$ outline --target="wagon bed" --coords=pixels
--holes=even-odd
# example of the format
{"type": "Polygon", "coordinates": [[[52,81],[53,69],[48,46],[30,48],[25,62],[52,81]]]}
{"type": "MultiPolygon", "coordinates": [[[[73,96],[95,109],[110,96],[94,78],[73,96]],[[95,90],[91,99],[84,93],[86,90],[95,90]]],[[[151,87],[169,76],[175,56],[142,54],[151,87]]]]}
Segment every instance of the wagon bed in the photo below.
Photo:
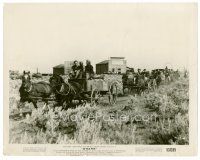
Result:
{"type": "Polygon", "coordinates": [[[109,91],[109,87],[108,82],[104,81],[106,80],[100,79],[69,79],[68,82],[72,83],[74,82],[79,83],[82,87],[85,93],[86,92],[90,92],[94,90],[97,90],[101,92],[107,92],[109,91]]]}

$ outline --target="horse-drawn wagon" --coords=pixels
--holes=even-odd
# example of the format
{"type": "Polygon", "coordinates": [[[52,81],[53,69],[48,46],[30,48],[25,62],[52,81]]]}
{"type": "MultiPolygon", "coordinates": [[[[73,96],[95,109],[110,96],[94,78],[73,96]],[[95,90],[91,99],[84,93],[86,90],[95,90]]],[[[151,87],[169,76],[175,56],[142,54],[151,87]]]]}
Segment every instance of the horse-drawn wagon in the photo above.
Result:
{"type": "Polygon", "coordinates": [[[68,108],[72,106],[75,102],[79,104],[89,102],[93,104],[93,103],[98,102],[100,97],[107,95],[110,103],[116,103],[117,94],[120,93],[119,90],[120,86],[122,89],[122,83],[119,81],[123,82],[119,75],[107,75],[95,77],[91,79],[65,79],[62,77],[58,75],[54,75],[49,79],[49,83],[44,81],[35,83],[33,82],[32,81],[28,73],[24,73],[23,77],[22,78],[22,84],[19,91],[20,93],[20,98],[21,96],[20,102],[26,102],[24,101],[32,102],[34,105],[36,109],[37,107],[37,101],[40,100],[44,101],[47,105],[48,101],[55,101],[57,102],[57,106],[63,106],[64,108],[68,108]]]}
{"type": "Polygon", "coordinates": [[[124,74],[123,77],[123,91],[125,94],[125,90],[129,90],[127,91],[130,95],[130,93],[133,94],[133,93],[136,94],[140,95],[141,94],[146,90],[148,91],[151,86],[151,80],[147,74],[138,74],[129,72],[131,73],[127,74],[124,74]]]}
{"type": "MultiPolygon", "coordinates": [[[[65,85],[66,85],[70,86],[67,88],[71,88],[71,91],[68,90],[70,89],[66,89],[67,92],[69,92],[68,95],[74,94],[74,96],[81,93],[81,100],[91,101],[90,102],[92,103],[97,102],[99,100],[100,96],[105,94],[109,91],[108,86],[108,85],[104,80],[100,79],[92,79],[88,80],[84,78],[85,79],[68,79],[68,83],[67,81],[65,85]]],[[[61,91],[62,92],[65,90],[61,91]]]]}

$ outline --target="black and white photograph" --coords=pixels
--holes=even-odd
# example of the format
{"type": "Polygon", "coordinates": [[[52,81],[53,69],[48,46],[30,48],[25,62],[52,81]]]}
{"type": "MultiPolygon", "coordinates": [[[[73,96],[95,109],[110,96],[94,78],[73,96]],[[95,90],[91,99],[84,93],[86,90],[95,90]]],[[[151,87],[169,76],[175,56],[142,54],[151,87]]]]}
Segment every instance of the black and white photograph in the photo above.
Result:
{"type": "Polygon", "coordinates": [[[196,142],[194,138],[197,133],[197,80],[197,7],[195,3],[179,4],[140,3],[78,4],[63,3],[30,4],[4,4],[4,114],[4,137],[5,153],[12,155],[22,154],[67,155],[72,155],[65,150],[70,148],[47,150],[48,147],[69,145],[74,147],[80,145],[89,145],[81,148],[80,154],[102,155],[98,151],[102,149],[102,154],[111,155],[128,155],[141,154],[145,155],[144,148],[133,148],[139,146],[160,146],[156,151],[148,150],[154,154],[168,154],[190,155],[196,153],[196,142]],[[100,147],[103,146],[110,147],[115,146],[113,152],[100,147]],[[42,145],[38,148],[34,148],[34,145],[42,145]],[[40,147],[47,144],[47,148],[40,147]],[[25,147],[18,148],[19,144],[25,147]]]}

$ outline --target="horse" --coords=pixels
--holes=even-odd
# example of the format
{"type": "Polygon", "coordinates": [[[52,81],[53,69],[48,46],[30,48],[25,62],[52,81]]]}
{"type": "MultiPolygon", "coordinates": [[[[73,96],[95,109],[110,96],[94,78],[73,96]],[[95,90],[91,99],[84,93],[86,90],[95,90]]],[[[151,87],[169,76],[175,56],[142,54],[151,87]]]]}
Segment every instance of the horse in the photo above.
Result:
{"type": "Polygon", "coordinates": [[[125,74],[124,74],[122,78],[123,87],[123,93],[125,93],[125,91],[124,90],[127,89],[129,94],[131,93],[131,94],[135,93],[136,95],[137,91],[137,84],[138,78],[136,74],[132,74],[130,75],[129,73],[129,76],[125,74]]]}
{"type": "Polygon", "coordinates": [[[37,109],[37,100],[40,99],[44,102],[45,102],[45,105],[49,104],[47,99],[51,96],[52,92],[52,89],[49,83],[41,81],[42,82],[35,83],[31,82],[31,79],[29,73],[31,72],[24,72],[23,76],[22,77],[22,84],[19,90],[20,96],[20,102],[23,103],[27,101],[30,103],[32,102],[35,108],[37,109]]]}
{"type": "Polygon", "coordinates": [[[138,77],[139,79],[138,75],[134,74],[133,75],[133,76],[131,80],[130,79],[128,87],[129,93],[130,93],[134,95],[135,97],[137,95],[139,90],[138,87],[138,77]]]}
{"type": "Polygon", "coordinates": [[[157,89],[157,85],[156,78],[151,77],[149,80],[148,85],[148,89],[154,91],[157,89]]]}
{"type": "Polygon", "coordinates": [[[83,92],[83,88],[82,85],[77,82],[71,82],[73,81],[65,82],[64,81],[62,77],[58,75],[55,75],[51,77],[49,81],[56,98],[57,103],[58,101],[59,106],[62,106],[64,110],[65,107],[67,107],[68,109],[69,105],[72,105],[72,101],[74,100],[78,100],[80,105],[83,99],[84,101],[86,98],[83,92]]]}
{"type": "Polygon", "coordinates": [[[166,84],[169,84],[171,82],[171,78],[170,74],[165,74],[165,80],[166,84]]]}

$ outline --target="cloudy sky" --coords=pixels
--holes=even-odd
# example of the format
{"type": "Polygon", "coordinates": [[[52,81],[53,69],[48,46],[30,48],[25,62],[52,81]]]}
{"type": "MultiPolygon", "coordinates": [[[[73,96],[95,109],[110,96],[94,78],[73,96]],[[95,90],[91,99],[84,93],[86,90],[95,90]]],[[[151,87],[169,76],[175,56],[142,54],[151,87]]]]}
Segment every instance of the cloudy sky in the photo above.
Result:
{"type": "Polygon", "coordinates": [[[167,65],[176,68],[182,68],[188,66],[189,55],[193,54],[196,50],[196,18],[197,9],[194,4],[6,4],[4,7],[4,63],[9,63],[9,69],[24,70],[24,69],[34,71],[38,68],[40,72],[52,72],[52,67],[62,63],[66,60],[79,60],[83,61],[90,59],[93,65],[112,56],[123,56],[127,59],[128,66],[144,68],[150,69],[167,65]]]}

